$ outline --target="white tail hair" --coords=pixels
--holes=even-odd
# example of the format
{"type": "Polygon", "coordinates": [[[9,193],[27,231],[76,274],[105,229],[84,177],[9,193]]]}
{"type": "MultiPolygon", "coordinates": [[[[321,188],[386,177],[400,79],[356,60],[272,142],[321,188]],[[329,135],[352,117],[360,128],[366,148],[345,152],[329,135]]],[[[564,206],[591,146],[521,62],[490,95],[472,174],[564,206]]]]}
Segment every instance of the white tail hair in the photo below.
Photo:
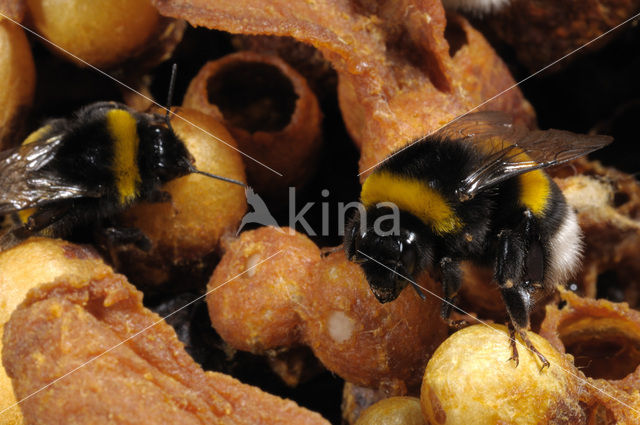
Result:
{"type": "Polygon", "coordinates": [[[494,12],[508,5],[511,0],[442,0],[443,6],[449,9],[457,9],[474,12],[483,13],[487,13],[494,12]]]}

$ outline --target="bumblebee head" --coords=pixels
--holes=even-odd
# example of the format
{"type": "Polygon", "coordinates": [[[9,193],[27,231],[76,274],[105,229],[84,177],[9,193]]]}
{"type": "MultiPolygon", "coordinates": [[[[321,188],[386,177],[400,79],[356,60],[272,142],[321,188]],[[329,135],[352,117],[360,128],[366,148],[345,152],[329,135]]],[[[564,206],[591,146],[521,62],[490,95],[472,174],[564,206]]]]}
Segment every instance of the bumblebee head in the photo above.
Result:
{"type": "Polygon", "coordinates": [[[152,124],[149,129],[151,142],[151,155],[155,173],[162,184],[174,179],[191,173],[194,166],[194,159],[180,138],[174,133],[172,129],[160,124],[156,125],[152,124]]]}
{"type": "Polygon", "coordinates": [[[195,159],[189,152],[184,143],[177,135],[172,128],[163,124],[151,124],[148,130],[151,134],[150,138],[151,142],[151,152],[148,157],[153,158],[150,165],[153,167],[153,173],[157,176],[161,183],[165,183],[176,178],[193,173],[201,174],[210,177],[246,187],[245,183],[232,179],[208,173],[197,169],[195,165],[195,159]]]}
{"type": "Polygon", "coordinates": [[[394,208],[374,206],[366,210],[364,215],[359,210],[347,227],[344,246],[348,259],[359,264],[363,270],[373,293],[380,302],[384,303],[395,300],[408,284],[412,284],[419,272],[423,270],[431,257],[431,247],[427,239],[422,236],[420,225],[413,217],[394,208]]]}
{"type": "Polygon", "coordinates": [[[173,63],[168,95],[166,113],[162,119],[158,116],[154,115],[148,120],[152,123],[149,126],[151,130],[154,162],[157,167],[155,172],[162,183],[192,173],[202,174],[206,176],[242,186],[246,189],[248,187],[245,183],[232,179],[208,173],[197,169],[195,165],[195,159],[189,152],[184,143],[175,132],[171,124],[171,113],[176,114],[171,109],[173,94],[177,72],[177,64],[173,63]]]}

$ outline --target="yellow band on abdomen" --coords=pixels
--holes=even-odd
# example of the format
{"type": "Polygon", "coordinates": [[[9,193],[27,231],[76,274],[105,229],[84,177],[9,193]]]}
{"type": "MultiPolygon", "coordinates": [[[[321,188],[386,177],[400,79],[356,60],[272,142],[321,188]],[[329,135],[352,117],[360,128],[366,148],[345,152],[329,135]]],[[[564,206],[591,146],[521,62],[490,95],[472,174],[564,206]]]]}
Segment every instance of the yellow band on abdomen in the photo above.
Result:
{"type": "MultiPolygon", "coordinates": [[[[518,199],[520,204],[531,211],[534,215],[539,217],[544,215],[544,211],[548,203],[548,199],[551,193],[550,181],[544,171],[540,170],[534,170],[517,176],[519,185],[519,192],[518,199]]],[[[498,137],[493,137],[482,141],[477,145],[488,154],[494,153],[510,146],[510,143],[498,137]]],[[[511,161],[518,162],[526,162],[533,161],[531,157],[524,152],[521,148],[513,145],[511,161]]]]}
{"type": "Polygon", "coordinates": [[[520,192],[519,197],[520,203],[531,211],[534,215],[539,217],[543,215],[551,192],[551,189],[549,180],[545,173],[541,170],[535,170],[523,174],[519,176],[519,180],[520,192]]]}
{"type": "Polygon", "coordinates": [[[21,224],[26,224],[31,216],[38,210],[34,207],[35,208],[29,208],[17,211],[18,220],[19,219],[21,224]]]}

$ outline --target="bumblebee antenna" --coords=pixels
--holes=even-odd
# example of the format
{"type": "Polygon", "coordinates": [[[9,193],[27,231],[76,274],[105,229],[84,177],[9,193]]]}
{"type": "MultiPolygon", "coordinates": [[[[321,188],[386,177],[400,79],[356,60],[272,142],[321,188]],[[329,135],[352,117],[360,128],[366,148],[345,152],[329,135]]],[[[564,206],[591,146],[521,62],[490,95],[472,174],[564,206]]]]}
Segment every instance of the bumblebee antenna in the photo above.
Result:
{"type": "MultiPolygon", "coordinates": [[[[167,103],[167,108],[165,116],[165,120],[166,124],[171,131],[174,133],[176,133],[171,125],[169,117],[170,117],[171,111],[172,100],[175,86],[175,82],[177,74],[177,63],[172,64],[172,69],[168,94],[167,103]]],[[[189,162],[188,167],[190,172],[192,173],[204,175],[213,178],[238,185],[239,185],[245,188],[245,189],[250,187],[248,185],[240,181],[216,175],[199,170],[190,163],[189,162]]]]}
{"type": "Polygon", "coordinates": [[[414,289],[419,296],[423,301],[426,300],[426,297],[424,293],[418,284],[412,281],[410,281],[411,284],[414,289]]]}
{"type": "Polygon", "coordinates": [[[199,174],[231,183],[242,186],[246,189],[250,187],[249,186],[243,182],[225,177],[220,176],[202,171],[199,170],[193,166],[194,165],[189,164],[189,168],[191,173],[199,174]]]}
{"type": "Polygon", "coordinates": [[[173,63],[172,68],[168,93],[167,103],[167,107],[165,117],[165,121],[168,127],[171,131],[175,133],[170,122],[169,118],[171,113],[171,109],[174,90],[177,73],[177,63],[173,63]]]}

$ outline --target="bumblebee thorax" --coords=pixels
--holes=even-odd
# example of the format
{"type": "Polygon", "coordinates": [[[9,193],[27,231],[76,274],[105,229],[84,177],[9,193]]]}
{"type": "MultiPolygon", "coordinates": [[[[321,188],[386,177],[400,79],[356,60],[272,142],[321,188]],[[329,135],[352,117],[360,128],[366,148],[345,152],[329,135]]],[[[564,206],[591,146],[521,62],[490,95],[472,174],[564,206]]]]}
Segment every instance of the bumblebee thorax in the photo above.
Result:
{"type": "Polygon", "coordinates": [[[441,235],[459,231],[463,226],[463,222],[456,213],[447,197],[432,185],[428,180],[411,177],[384,169],[373,173],[364,182],[361,193],[361,199],[366,209],[381,203],[390,203],[396,205],[400,210],[408,212],[419,219],[435,233],[441,235]]]}

